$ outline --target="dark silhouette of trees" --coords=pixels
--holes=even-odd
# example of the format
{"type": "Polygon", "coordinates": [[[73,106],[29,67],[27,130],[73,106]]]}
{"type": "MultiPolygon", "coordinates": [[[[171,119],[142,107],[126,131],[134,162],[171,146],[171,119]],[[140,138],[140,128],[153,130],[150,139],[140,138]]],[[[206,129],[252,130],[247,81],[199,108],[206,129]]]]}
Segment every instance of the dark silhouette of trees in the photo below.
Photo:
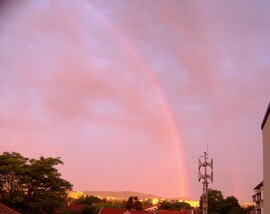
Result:
{"type": "MultiPolygon", "coordinates": [[[[208,213],[211,214],[244,214],[246,213],[243,208],[242,209],[238,202],[238,199],[233,196],[230,196],[224,199],[224,198],[221,191],[212,189],[209,189],[208,196],[208,213]]],[[[200,204],[202,204],[202,195],[200,199],[200,204]]]]}
{"type": "Polygon", "coordinates": [[[182,209],[190,209],[192,208],[191,205],[185,202],[181,202],[171,203],[167,201],[165,201],[161,203],[160,206],[160,210],[176,210],[178,211],[182,209]]]}
{"type": "Polygon", "coordinates": [[[227,197],[227,198],[223,200],[222,213],[222,214],[233,213],[240,213],[238,214],[244,213],[241,211],[243,211],[238,202],[238,199],[233,196],[231,196],[227,197]]]}
{"type": "Polygon", "coordinates": [[[97,197],[92,195],[90,196],[86,195],[88,196],[83,197],[85,196],[83,196],[75,200],[74,203],[79,204],[93,205],[94,203],[98,203],[102,201],[101,199],[97,197]]]}
{"type": "Polygon", "coordinates": [[[84,207],[80,213],[81,214],[97,214],[99,210],[99,209],[93,206],[89,205],[88,205],[84,207]]]}
{"type": "Polygon", "coordinates": [[[130,196],[126,204],[126,209],[129,210],[133,209],[138,210],[142,210],[142,203],[140,202],[138,197],[136,196],[130,196]]]}
{"type": "Polygon", "coordinates": [[[211,213],[216,214],[220,214],[222,209],[222,203],[224,199],[222,192],[218,190],[209,189],[208,196],[208,210],[209,214],[211,213]]]}
{"type": "Polygon", "coordinates": [[[5,152],[0,157],[0,202],[23,213],[53,213],[62,208],[66,201],[67,195],[67,191],[71,190],[72,186],[69,182],[61,178],[61,175],[55,167],[56,166],[64,163],[58,158],[53,158],[51,157],[47,158],[41,157],[38,159],[31,159],[23,157],[21,154],[14,152],[11,153],[5,152]]]}

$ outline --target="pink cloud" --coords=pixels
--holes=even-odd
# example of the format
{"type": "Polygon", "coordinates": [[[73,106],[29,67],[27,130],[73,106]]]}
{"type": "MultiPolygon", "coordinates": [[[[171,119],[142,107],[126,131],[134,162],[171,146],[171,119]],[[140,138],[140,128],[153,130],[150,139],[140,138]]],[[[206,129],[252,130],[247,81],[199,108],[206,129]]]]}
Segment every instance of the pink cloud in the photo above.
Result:
{"type": "Polygon", "coordinates": [[[136,190],[171,196],[181,194],[180,184],[181,174],[186,173],[190,180],[190,197],[197,199],[202,191],[197,179],[195,156],[204,152],[206,142],[209,142],[211,154],[216,162],[216,182],[212,187],[222,189],[228,194],[236,193],[240,200],[247,200],[250,196],[253,188],[261,178],[261,168],[254,168],[261,163],[260,156],[256,156],[251,166],[247,166],[254,151],[260,152],[260,143],[254,148],[254,142],[260,142],[260,121],[269,100],[269,46],[266,41],[269,36],[267,7],[256,3],[212,3],[168,1],[136,1],[132,2],[122,1],[92,1],[63,3],[50,1],[38,2],[31,1],[12,7],[2,17],[0,36],[1,51],[0,92],[2,99],[0,106],[0,136],[3,142],[1,146],[2,150],[13,150],[29,155],[38,156],[39,154],[61,156],[66,163],[62,170],[78,189],[136,190]],[[162,104],[162,93],[175,120],[177,130],[182,140],[178,145],[183,151],[187,172],[181,171],[170,122],[162,104]],[[249,173],[255,175],[246,182],[240,183],[241,175],[249,173]],[[226,184],[222,179],[227,174],[231,177],[226,184]],[[111,178],[110,182],[105,179],[107,173],[111,178]],[[149,80],[145,68],[154,81],[149,80]],[[161,94],[157,94],[156,87],[161,90],[161,94]],[[137,182],[132,182],[138,173],[137,182]],[[235,189],[244,190],[237,194],[235,189]],[[171,177],[171,182],[165,182],[171,177]]]}

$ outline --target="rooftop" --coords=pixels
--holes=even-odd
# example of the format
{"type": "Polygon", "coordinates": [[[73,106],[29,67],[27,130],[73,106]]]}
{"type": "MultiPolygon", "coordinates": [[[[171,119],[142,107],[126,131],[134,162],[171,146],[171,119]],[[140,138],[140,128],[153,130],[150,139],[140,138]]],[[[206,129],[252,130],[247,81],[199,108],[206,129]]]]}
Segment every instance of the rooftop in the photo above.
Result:
{"type": "Polygon", "coordinates": [[[267,120],[270,110],[270,101],[264,117],[261,125],[261,128],[262,130],[267,120]]]}
{"type": "Polygon", "coordinates": [[[257,189],[261,189],[259,188],[263,186],[263,181],[259,183],[254,189],[254,190],[257,189]]]}
{"type": "Polygon", "coordinates": [[[0,203],[0,213],[3,214],[20,214],[20,213],[4,205],[0,203]]]}

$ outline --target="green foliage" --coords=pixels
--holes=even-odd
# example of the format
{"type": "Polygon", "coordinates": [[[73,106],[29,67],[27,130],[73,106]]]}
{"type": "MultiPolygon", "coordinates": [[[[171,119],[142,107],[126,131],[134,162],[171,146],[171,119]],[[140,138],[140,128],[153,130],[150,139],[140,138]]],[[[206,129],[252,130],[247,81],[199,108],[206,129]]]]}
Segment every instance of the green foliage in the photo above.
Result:
{"type": "Polygon", "coordinates": [[[228,213],[235,214],[233,213],[238,214],[238,213],[241,214],[241,208],[238,202],[238,199],[233,196],[230,196],[225,199],[224,199],[222,203],[223,203],[222,210],[222,214],[226,214],[228,213]]]}
{"type": "Polygon", "coordinates": [[[64,214],[78,214],[76,212],[70,209],[66,209],[68,208],[64,209],[63,209],[61,213],[64,214]]]}
{"type": "Polygon", "coordinates": [[[208,202],[209,210],[208,208],[209,213],[218,214],[220,214],[222,209],[222,203],[224,199],[223,196],[222,192],[218,190],[214,190],[210,189],[208,195],[208,202]]]}
{"type": "Polygon", "coordinates": [[[160,209],[163,210],[174,210],[178,211],[182,209],[190,209],[191,207],[191,205],[185,202],[180,202],[172,203],[165,201],[160,204],[160,209]]]}
{"type": "Polygon", "coordinates": [[[95,196],[91,196],[93,195],[89,196],[88,195],[85,197],[83,196],[75,200],[74,203],[78,204],[82,204],[93,205],[94,203],[98,203],[102,201],[101,199],[95,196]]]}
{"type": "MultiPolygon", "coordinates": [[[[224,198],[221,191],[212,189],[209,189],[208,192],[208,213],[211,214],[220,214],[222,210],[223,202],[224,198]]],[[[201,195],[200,202],[201,208],[202,206],[202,197],[201,195]]]]}
{"type": "Polygon", "coordinates": [[[246,213],[243,208],[242,209],[239,205],[239,207],[233,207],[225,214],[246,214],[246,213]]]}
{"type": "Polygon", "coordinates": [[[92,206],[98,211],[102,208],[110,208],[121,209],[125,209],[126,205],[126,201],[106,201],[106,199],[102,199],[102,201],[100,198],[93,196],[87,196],[85,197],[81,197],[73,202],[77,204],[84,204],[92,206]]]}
{"type": "Polygon", "coordinates": [[[100,202],[96,204],[95,203],[95,207],[99,209],[99,211],[102,207],[109,208],[117,208],[115,209],[119,208],[118,209],[122,208],[125,209],[126,207],[126,203],[124,202],[100,202]]]}
{"type": "Polygon", "coordinates": [[[126,209],[129,210],[133,209],[138,210],[142,210],[142,203],[140,202],[138,197],[136,196],[130,196],[126,204],[126,209]]]}
{"type": "Polygon", "coordinates": [[[28,159],[25,158],[18,153],[12,152],[14,153],[8,153],[6,152],[1,155],[0,156],[0,201],[10,207],[17,207],[15,206],[23,201],[24,194],[23,187],[23,176],[25,172],[25,170],[23,166],[26,164],[28,159]]]}
{"type": "Polygon", "coordinates": [[[245,214],[248,213],[249,213],[256,208],[254,207],[256,206],[252,205],[250,206],[249,206],[245,208],[243,208],[245,214]]]}
{"type": "Polygon", "coordinates": [[[190,209],[191,207],[191,205],[185,202],[176,202],[178,203],[174,203],[173,206],[175,209],[176,210],[186,209],[190,209]]]}
{"type": "Polygon", "coordinates": [[[90,206],[85,206],[81,212],[79,213],[84,214],[97,214],[99,211],[99,209],[93,206],[89,205],[90,206]]]}
{"type": "MultiPolygon", "coordinates": [[[[208,213],[211,214],[244,214],[246,213],[244,209],[240,207],[239,202],[238,204],[238,199],[233,196],[230,196],[224,199],[221,191],[217,190],[209,189],[208,194],[208,213]]],[[[200,204],[202,204],[202,197],[201,195],[200,204]]]]}
{"type": "Polygon", "coordinates": [[[165,201],[161,203],[159,209],[162,210],[174,210],[172,208],[172,204],[170,202],[166,201],[165,201]]]}
{"type": "Polygon", "coordinates": [[[0,157],[0,201],[8,206],[25,213],[53,213],[62,207],[66,201],[67,191],[71,190],[72,186],[68,181],[64,180],[60,177],[61,175],[55,167],[56,166],[64,163],[58,158],[48,158],[40,157],[40,159],[29,159],[24,157],[18,153],[12,152],[13,153],[4,152],[0,157]]]}

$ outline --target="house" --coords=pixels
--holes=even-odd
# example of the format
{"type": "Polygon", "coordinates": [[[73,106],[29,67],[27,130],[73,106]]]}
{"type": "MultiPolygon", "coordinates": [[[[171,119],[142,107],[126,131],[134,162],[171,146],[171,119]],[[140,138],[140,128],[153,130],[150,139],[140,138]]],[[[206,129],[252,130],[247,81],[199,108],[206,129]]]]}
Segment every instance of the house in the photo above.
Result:
{"type": "Polygon", "coordinates": [[[263,181],[257,185],[254,189],[255,194],[251,197],[253,197],[253,202],[255,202],[255,210],[254,214],[259,214],[263,213],[263,200],[264,196],[263,191],[263,181]]]}
{"type": "Polygon", "coordinates": [[[20,212],[18,212],[0,203],[0,213],[3,214],[20,214],[20,212]]]}
{"type": "Polygon", "coordinates": [[[261,126],[263,142],[263,193],[264,191],[263,198],[263,210],[261,213],[269,214],[270,212],[270,169],[269,171],[270,163],[270,119],[269,115],[270,111],[270,101],[269,104],[263,119],[261,126]]]}

